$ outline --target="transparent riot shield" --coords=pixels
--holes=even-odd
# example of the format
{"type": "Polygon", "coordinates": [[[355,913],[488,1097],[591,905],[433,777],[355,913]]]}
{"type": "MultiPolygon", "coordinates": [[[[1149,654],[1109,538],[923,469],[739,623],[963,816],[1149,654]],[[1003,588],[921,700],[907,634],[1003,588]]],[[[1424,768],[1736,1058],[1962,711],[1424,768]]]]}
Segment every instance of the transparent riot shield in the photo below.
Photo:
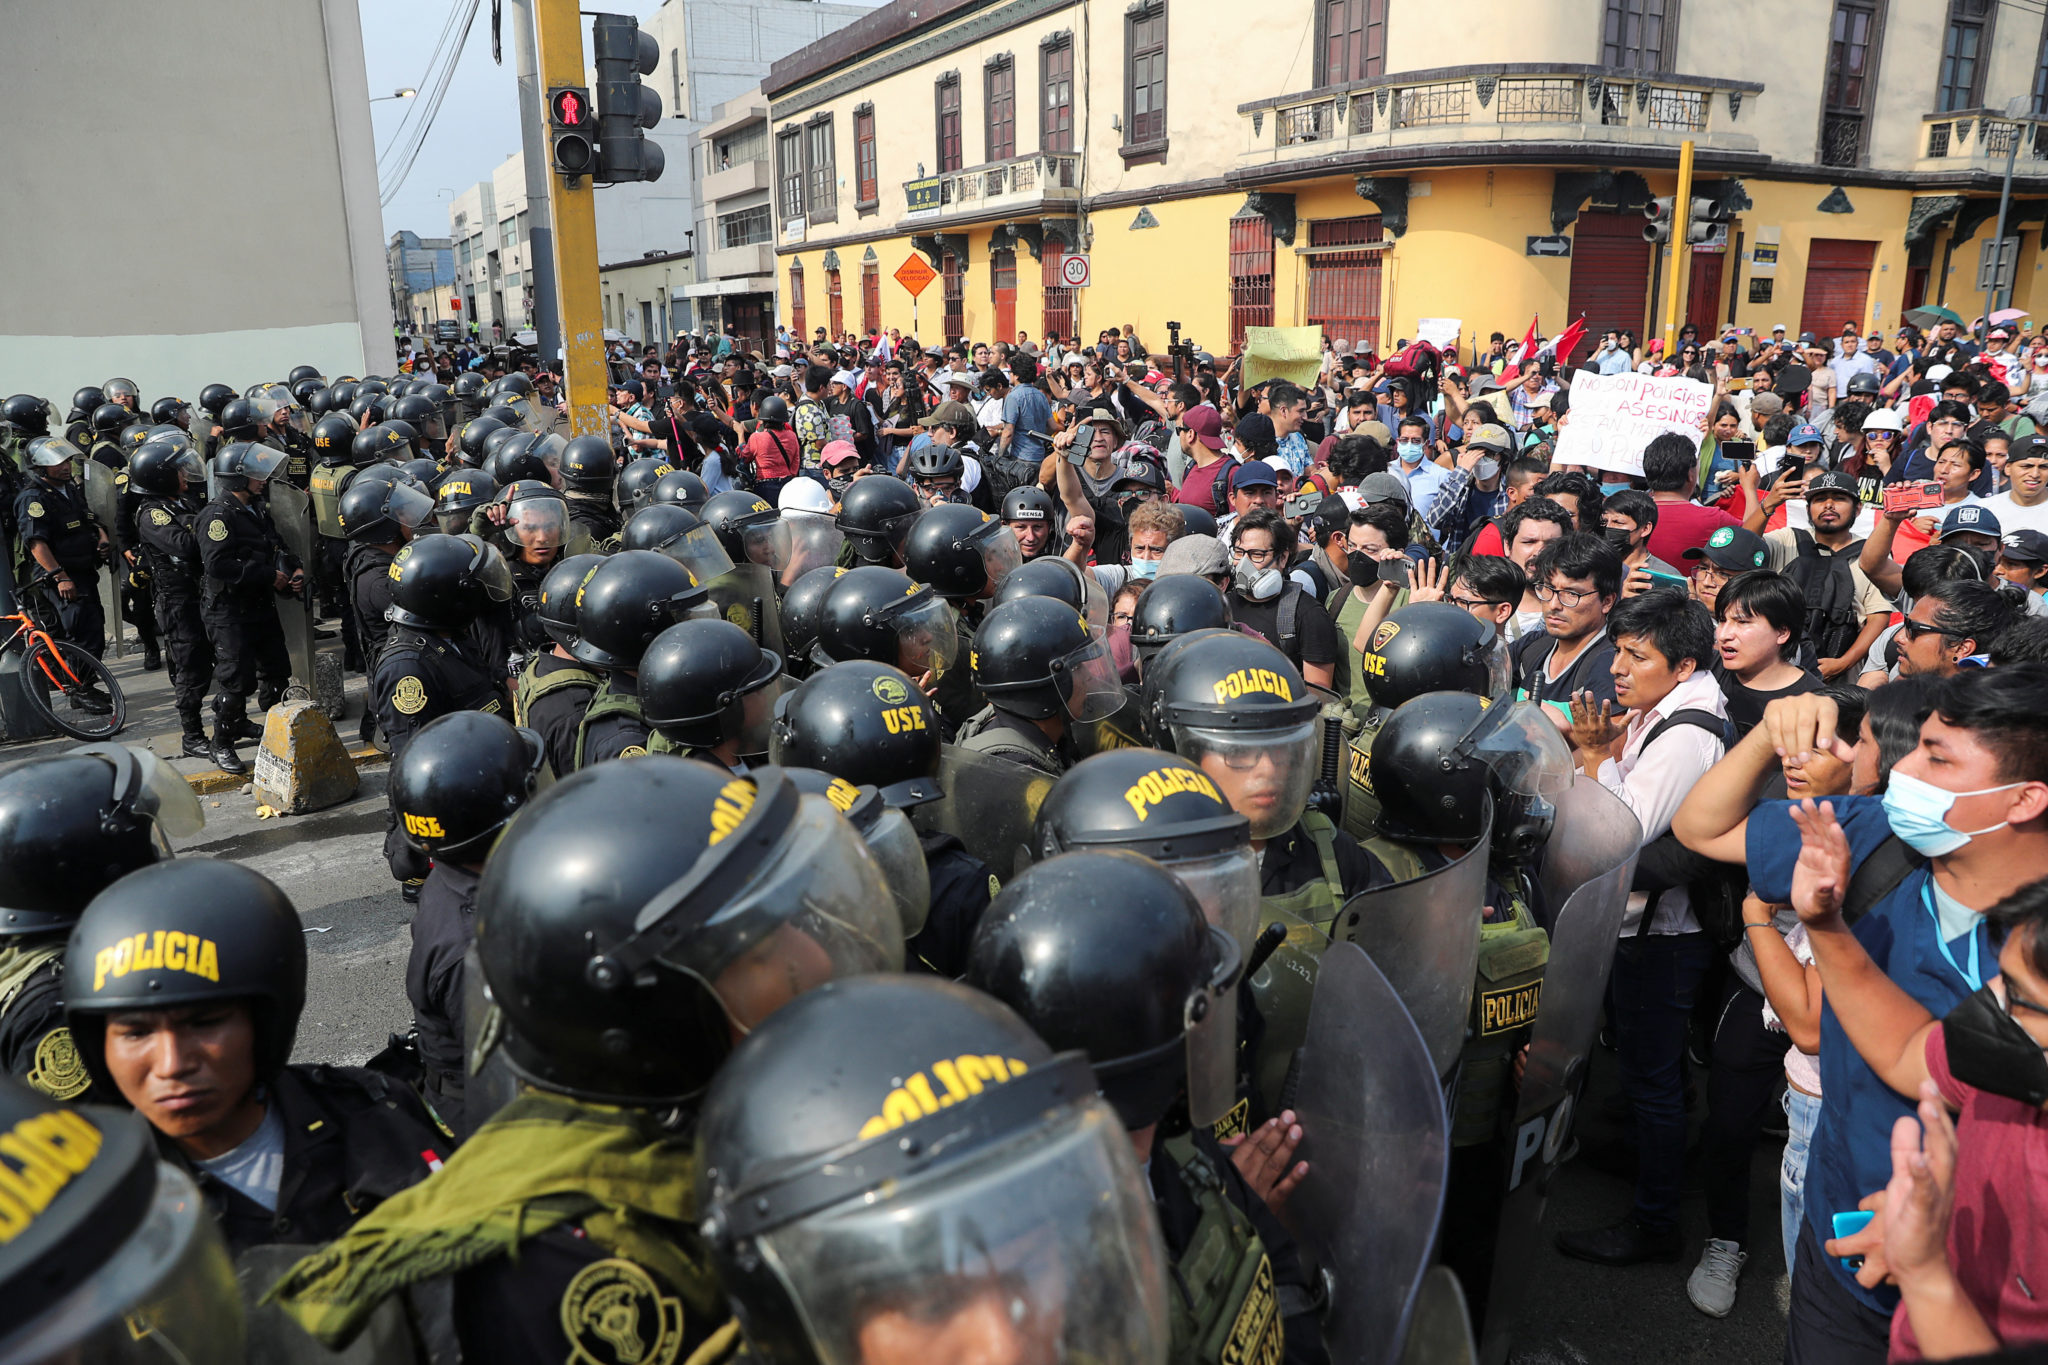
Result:
{"type": "Polygon", "coordinates": [[[1568,1142],[1641,840],[1641,827],[1625,805],[1593,780],[1583,777],[1557,798],[1557,816],[1540,877],[1545,905],[1558,907],[1549,925],[1550,953],[1510,1139],[1498,1244],[1483,1328],[1481,1359],[1491,1365],[1504,1363],[1533,1264],[1526,1250],[1536,1244],[1550,1179],[1568,1142]]]}
{"type": "Polygon", "coordinates": [[[911,812],[913,823],[920,833],[946,833],[958,838],[969,854],[983,861],[1000,882],[1007,882],[1022,865],[1040,805],[1055,782],[1055,777],[1010,759],[946,745],[942,747],[940,782],[945,794],[937,801],[921,804],[911,812]]]}
{"type": "Polygon", "coordinates": [[[1449,1075],[1460,1054],[1470,1014],[1485,894],[1491,824],[1490,802],[1481,837],[1467,854],[1448,866],[1415,879],[1363,892],[1346,902],[1335,921],[1333,938],[1358,944],[1393,985],[1416,1022],[1441,1077],[1449,1075]]]}
{"type": "Polygon", "coordinates": [[[1285,1205],[1284,1219],[1330,1289],[1322,1330],[1331,1360],[1358,1364],[1401,1361],[1422,1284],[1434,1258],[1448,1172],[1449,1126],[1437,1072],[1415,1023],[1388,981],[1356,945],[1338,943],[1325,952],[1300,1063],[1294,1106],[1304,1134],[1298,1153],[1309,1171],[1285,1205]]]}
{"type": "Polygon", "coordinates": [[[409,1365],[418,1359],[400,1295],[387,1297],[370,1313],[360,1333],[345,1347],[335,1351],[316,1341],[277,1305],[262,1303],[264,1295],[287,1271],[318,1248],[311,1245],[266,1244],[247,1248],[235,1258],[235,1273],[243,1298],[249,1361],[285,1365],[409,1365]]]}
{"type": "Polygon", "coordinates": [[[1138,700],[1138,688],[1127,684],[1124,689],[1127,698],[1116,711],[1099,720],[1085,722],[1069,721],[1068,728],[1078,760],[1115,749],[1141,747],[1154,747],[1146,735],[1138,700]]]}
{"type": "Polygon", "coordinates": [[[1464,1291],[1455,1273],[1448,1266],[1436,1265],[1426,1273],[1417,1297],[1401,1359],[1401,1365],[1474,1365],[1478,1355],[1464,1291]]]}
{"type": "Polygon", "coordinates": [[[319,531],[309,493],[279,478],[267,481],[269,511],[272,523],[289,553],[295,557],[304,571],[302,586],[298,594],[280,594],[275,601],[285,638],[294,678],[311,696],[316,684],[314,664],[316,645],[313,585],[315,558],[319,552],[319,531]]]}
{"type": "Polygon", "coordinates": [[[482,970],[477,947],[472,943],[465,952],[463,1018],[467,1077],[464,1085],[462,1122],[457,1137],[463,1141],[517,1096],[518,1082],[498,1046],[503,1034],[503,1016],[492,998],[482,970]]]}
{"type": "Polygon", "coordinates": [[[74,461],[75,476],[82,481],[85,500],[92,517],[107,533],[116,553],[106,572],[96,576],[111,647],[118,653],[123,645],[125,622],[120,610],[121,588],[127,573],[127,564],[120,556],[122,544],[119,502],[126,485],[126,473],[90,458],[74,461]]]}
{"type": "Polygon", "coordinates": [[[786,658],[774,572],[765,565],[746,563],[738,565],[705,585],[722,618],[750,632],[759,646],[786,658]]]}

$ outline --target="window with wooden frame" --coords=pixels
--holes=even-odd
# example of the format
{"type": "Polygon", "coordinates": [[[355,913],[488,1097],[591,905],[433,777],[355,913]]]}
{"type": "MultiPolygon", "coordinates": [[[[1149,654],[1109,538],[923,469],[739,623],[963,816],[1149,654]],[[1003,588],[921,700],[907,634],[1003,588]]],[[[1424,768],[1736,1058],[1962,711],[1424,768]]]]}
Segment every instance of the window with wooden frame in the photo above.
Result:
{"type": "Polygon", "coordinates": [[[1866,139],[1878,52],[1879,0],[1836,0],[1831,26],[1824,89],[1819,163],[1833,167],[1855,167],[1861,163],[1866,139]]]}
{"type": "Polygon", "coordinates": [[[1229,269],[1231,293],[1231,343],[1234,349],[1241,348],[1247,327],[1266,327],[1274,324],[1273,294],[1275,239],[1270,222],[1260,213],[1246,212],[1229,221],[1229,269]]]}
{"type": "Polygon", "coordinates": [[[1387,0],[1318,0],[1317,16],[1321,31],[1315,76],[1316,86],[1347,84],[1384,75],[1387,0]]]}
{"type": "Polygon", "coordinates": [[[804,287],[804,274],[801,261],[793,258],[788,269],[789,307],[790,327],[794,338],[799,342],[805,341],[807,332],[804,287]]]}
{"type": "Polygon", "coordinates": [[[863,262],[861,268],[861,326],[863,336],[871,337],[880,331],[880,275],[878,262],[863,262]]]}
{"type": "Polygon", "coordinates": [[[1127,153],[1163,151],[1167,140],[1167,10],[1163,2],[1139,9],[1126,16],[1125,117],[1124,147],[1127,153]]]}
{"type": "Polygon", "coordinates": [[[961,98],[959,74],[955,72],[939,77],[935,90],[937,145],[937,170],[941,173],[962,169],[961,98]]]}
{"type": "Polygon", "coordinates": [[[837,198],[836,159],[833,119],[828,115],[806,125],[804,136],[809,218],[813,222],[836,222],[837,198]]]}
{"type": "Polygon", "coordinates": [[[878,176],[875,125],[875,116],[872,106],[856,110],[854,120],[857,192],[856,208],[869,208],[878,203],[878,176]]]}
{"type": "Polygon", "coordinates": [[[985,144],[985,160],[991,163],[1005,161],[1015,156],[1016,136],[1015,85],[1015,67],[1011,58],[1004,56],[991,61],[984,69],[985,144]]]}
{"type": "Polygon", "coordinates": [[[836,342],[843,331],[843,304],[841,272],[837,269],[831,269],[826,272],[828,316],[828,336],[836,342]]]}
{"type": "Polygon", "coordinates": [[[944,340],[949,343],[964,339],[964,272],[961,259],[951,251],[941,254],[941,269],[943,300],[943,320],[944,340]]]}
{"type": "Polygon", "coordinates": [[[1352,218],[1311,222],[1306,288],[1306,324],[1322,326],[1326,337],[1347,339],[1360,351],[1378,349],[1382,276],[1380,250],[1374,249],[1383,239],[1383,221],[1377,214],[1352,218]],[[1356,251],[1314,251],[1349,246],[1362,248],[1356,251]]]}
{"type": "Polygon", "coordinates": [[[1937,105],[1940,112],[1979,107],[1982,99],[1985,67],[1988,63],[1996,0],[1950,0],[1937,83],[1937,105]]]}
{"type": "Polygon", "coordinates": [[[1607,0],[1603,30],[1603,62],[1608,68],[1637,71],[1661,72],[1670,70],[1680,0],[1607,0]]]}
{"type": "Polygon", "coordinates": [[[792,128],[777,134],[778,217],[784,221],[805,216],[805,185],[801,131],[792,128]]]}
{"type": "Polygon", "coordinates": [[[1067,152],[1073,151],[1073,47],[1071,35],[1062,35],[1049,41],[1041,47],[1040,147],[1044,151],[1067,152]]]}

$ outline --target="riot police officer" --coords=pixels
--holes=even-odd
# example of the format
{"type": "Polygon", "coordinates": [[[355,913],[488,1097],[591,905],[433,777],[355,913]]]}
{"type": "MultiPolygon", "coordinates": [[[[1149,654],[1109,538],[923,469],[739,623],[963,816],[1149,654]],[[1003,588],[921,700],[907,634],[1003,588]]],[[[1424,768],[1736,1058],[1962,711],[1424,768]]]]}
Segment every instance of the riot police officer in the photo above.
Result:
{"type": "Polygon", "coordinates": [[[970,627],[980,623],[980,603],[993,599],[1007,577],[1023,562],[1016,536],[1004,522],[967,504],[946,502],[933,505],[917,518],[901,548],[907,573],[916,581],[925,583],[957,607],[970,627]]]}
{"type": "Polygon", "coordinates": [[[654,486],[661,478],[675,471],[665,458],[648,456],[629,461],[619,472],[616,488],[616,497],[621,516],[628,519],[643,507],[651,504],[654,486]]]}
{"type": "Polygon", "coordinates": [[[107,380],[101,387],[106,401],[121,406],[129,415],[128,420],[134,420],[142,414],[138,386],[131,380],[118,377],[107,380]]]}
{"type": "Polygon", "coordinates": [[[711,1087],[697,1129],[697,1206],[718,1274],[754,1359],[782,1365],[838,1360],[891,1365],[944,1361],[1085,1361],[1124,1365],[1168,1360],[1170,1284],[1155,1213],[1133,1150],[1081,1053],[1057,1054],[1007,1007],[963,985],[926,978],[877,976],[832,983],[780,1010],[741,1044],[711,1087]]]}
{"type": "Polygon", "coordinates": [[[1088,850],[1054,856],[1019,875],[998,895],[974,940],[964,981],[1012,1007],[1052,1048],[1083,1051],[1145,1166],[1179,1293],[1170,1298],[1175,1361],[1326,1360],[1312,1291],[1291,1238],[1207,1129],[1235,1102],[1237,980],[1244,962],[1236,938],[1209,922],[1187,887],[1151,860],[1123,850],[1088,850]],[[1193,1129],[1168,1137],[1160,1127],[1184,1094],[1193,1129]]]}
{"type": "Polygon", "coordinates": [[[618,461],[607,439],[603,436],[585,435],[570,440],[562,449],[558,469],[561,490],[568,503],[571,520],[595,542],[602,542],[618,535],[622,528],[622,518],[612,499],[618,473],[618,461]]]}
{"type": "Polygon", "coordinates": [[[81,913],[67,946],[63,987],[66,1017],[84,1065],[97,1084],[119,1094],[155,1129],[160,1152],[195,1176],[235,1255],[261,1245],[319,1243],[342,1233],[363,1209],[427,1177],[452,1150],[453,1144],[406,1085],[379,1073],[355,1068],[287,1065],[305,998],[306,953],[299,915],[283,892],[259,873],[224,859],[184,859],[144,868],[107,887],[81,913]]]}
{"type": "Polygon", "coordinates": [[[123,429],[136,419],[130,408],[110,401],[99,405],[90,413],[91,444],[87,451],[89,457],[112,469],[124,468],[126,461],[121,451],[120,440],[123,429]]]}
{"type": "Polygon", "coordinates": [[[358,430],[355,423],[342,413],[330,412],[314,421],[310,435],[312,451],[306,484],[320,549],[311,570],[323,613],[342,618],[345,652],[344,665],[352,671],[365,671],[375,652],[364,648],[362,638],[346,608],[346,541],[337,516],[340,497],[360,470],[390,455],[386,437],[371,434],[380,428],[358,430]]]}
{"type": "Polygon", "coordinates": [[[648,493],[646,501],[650,504],[671,504],[678,505],[697,515],[710,499],[708,487],[697,473],[686,470],[673,470],[657,478],[648,493]]]}
{"type": "Polygon", "coordinates": [[[834,564],[811,569],[795,580],[786,591],[780,605],[780,622],[783,634],[786,669],[790,676],[800,679],[809,676],[814,666],[813,652],[817,641],[820,615],[824,598],[834,583],[850,570],[834,564]]]}
{"type": "Polygon", "coordinates": [[[962,727],[957,741],[961,748],[1006,757],[1057,777],[1075,761],[1068,726],[1096,722],[1115,712],[1125,700],[1115,664],[1103,639],[1069,604],[1050,597],[1026,596],[991,609],[976,632],[970,659],[974,682],[988,703],[962,727]]]}
{"type": "Polygon", "coordinates": [[[473,938],[477,886],[486,856],[508,822],[532,795],[542,755],[537,734],[516,730],[500,717],[473,710],[446,714],[423,726],[391,770],[389,798],[407,843],[431,862],[411,925],[411,947],[406,970],[406,992],[413,1009],[426,1096],[441,1120],[458,1133],[469,1132],[462,1106],[467,1068],[464,1031],[464,957],[473,938]]]}
{"type": "Polygon", "coordinates": [[[916,680],[920,688],[930,692],[958,660],[960,645],[957,612],[927,586],[917,584],[899,570],[870,565],[847,570],[826,591],[818,609],[816,642],[811,653],[816,667],[856,659],[866,659],[896,667],[916,680]]]}
{"type": "Polygon", "coordinates": [[[118,1093],[96,1088],[80,1059],[63,1016],[60,991],[65,940],[86,903],[119,877],[171,855],[166,834],[187,838],[203,828],[203,815],[189,785],[147,750],[104,744],[17,765],[0,777],[0,1069],[56,1099],[118,1104],[118,1093]]]}
{"type": "Polygon", "coordinates": [[[195,451],[182,442],[150,441],[136,455],[129,469],[129,488],[136,498],[135,521],[139,567],[149,575],[157,625],[168,660],[176,707],[182,730],[181,752],[190,757],[210,757],[211,747],[202,722],[202,705],[217,666],[203,616],[204,566],[195,532],[205,472],[195,451]]]}
{"type": "Polygon", "coordinates": [[[622,1315],[632,1317],[645,1361],[683,1359],[723,1320],[719,1287],[703,1262],[691,1154],[667,1116],[690,1112],[737,1040],[803,991],[840,976],[901,968],[899,925],[880,871],[849,824],[821,797],[803,795],[775,769],[740,778],[673,756],[653,755],[631,763],[606,763],[558,782],[520,814],[487,862],[477,894],[477,963],[500,1017],[498,1053],[524,1085],[518,1097],[477,1129],[432,1185],[385,1203],[333,1246],[297,1266],[276,1290],[285,1307],[319,1338],[337,1345],[377,1300],[425,1277],[455,1275],[455,1330],[465,1359],[510,1363],[612,1358],[622,1315]]]}
{"type": "MultiPolygon", "coordinates": [[[[350,624],[365,661],[379,657],[389,634],[388,610],[391,603],[390,565],[403,546],[409,543],[434,510],[434,501],[418,489],[398,479],[375,477],[384,471],[380,469],[351,480],[336,509],[336,520],[346,537],[341,576],[346,593],[342,605],[345,623],[350,624]]],[[[366,706],[359,733],[367,743],[376,730],[375,708],[366,706]]]]}
{"type": "Polygon", "coordinates": [[[222,438],[223,416],[227,404],[236,398],[234,391],[226,384],[212,383],[202,387],[198,395],[198,405],[207,417],[196,440],[201,449],[202,457],[209,461],[217,451],[217,445],[222,438]]]}
{"type": "Polygon", "coordinates": [[[733,562],[714,530],[680,504],[653,504],[632,514],[619,538],[620,549],[657,551],[685,566],[700,582],[708,585],[732,570],[733,562]]]}
{"type": "Polygon", "coordinates": [[[442,531],[451,534],[459,534],[469,530],[476,512],[495,500],[499,490],[495,480],[483,470],[457,467],[447,473],[435,490],[435,519],[442,531]]]}
{"type": "Polygon", "coordinates": [[[901,553],[905,538],[925,507],[908,483],[887,474],[858,479],[844,494],[835,520],[850,547],[853,563],[901,568],[904,562],[901,553]]]}
{"type": "Polygon", "coordinates": [[[217,494],[195,518],[194,531],[204,569],[203,618],[215,658],[214,732],[211,745],[212,759],[223,771],[240,774],[247,768],[234,748],[238,740],[260,738],[261,730],[249,723],[246,709],[252,692],[265,712],[281,698],[290,675],[289,655],[274,600],[278,594],[300,590],[304,571],[280,541],[263,508],[257,506],[268,480],[280,474],[286,457],[281,451],[234,441],[222,446],[212,465],[217,494]]]}
{"type": "MultiPolygon", "coordinates": [[[[497,550],[473,536],[434,535],[413,542],[398,551],[386,573],[391,583],[390,634],[373,667],[370,682],[371,704],[396,764],[419,729],[440,715],[469,710],[500,714],[508,701],[501,676],[491,670],[468,634],[470,625],[493,603],[504,603],[511,594],[510,574],[497,550]]],[[[408,900],[415,899],[427,867],[400,835],[395,812],[390,812],[384,846],[387,859],[408,900]]]]}
{"type": "Polygon", "coordinates": [[[79,451],[68,440],[45,436],[28,442],[29,482],[14,498],[14,515],[20,551],[53,580],[58,597],[58,619],[63,637],[99,658],[105,648],[105,619],[98,589],[99,566],[112,557],[108,530],[95,520],[77,481],[81,476],[79,451]]]}
{"type": "Polygon", "coordinates": [[[153,423],[174,425],[189,433],[191,426],[191,405],[180,397],[166,396],[155,401],[150,407],[150,418],[153,423]]]}
{"type": "Polygon", "coordinates": [[[558,562],[541,584],[535,616],[547,638],[546,647],[535,651],[512,683],[513,722],[540,735],[550,773],[565,775],[574,769],[575,747],[584,712],[603,680],[598,672],[580,663],[570,651],[577,637],[579,590],[606,557],[596,554],[571,555],[558,562]]]}
{"type": "Polygon", "coordinates": [[[92,416],[101,405],[108,402],[104,389],[99,386],[87,385],[76,390],[72,397],[70,410],[65,419],[66,428],[78,423],[84,423],[90,429],[92,416]]]}
{"type": "Polygon", "coordinates": [[[583,582],[576,611],[577,635],[569,650],[576,660],[606,675],[579,721],[572,764],[576,770],[612,758],[646,755],[651,732],[641,709],[637,671],[643,654],[658,635],[681,620],[713,614],[705,588],[679,562],[652,551],[628,551],[610,557],[583,582]]]}
{"type": "Polygon", "coordinates": [[[768,752],[770,725],[784,670],[780,656],[759,646],[747,632],[724,620],[686,620],[668,628],[653,640],[642,655],[637,670],[637,688],[644,719],[652,732],[647,745],[651,752],[671,752],[717,764],[733,773],[743,773],[768,752]]]}
{"type": "MultiPolygon", "coordinates": [[[[823,771],[863,787],[873,787],[891,808],[908,811],[942,798],[940,720],[932,704],[899,669],[868,661],[851,661],[825,667],[795,689],[775,717],[770,752],[775,763],[823,771]]],[[[967,946],[999,883],[987,864],[968,853],[957,835],[929,828],[918,833],[926,888],[926,910],[916,926],[906,928],[909,963],[943,977],[956,978],[965,970],[967,946]]]]}
{"type": "Polygon", "coordinates": [[[1129,636],[1140,677],[1153,658],[1165,647],[1197,630],[1236,628],[1226,595],[1210,581],[1195,574],[1172,574],[1156,580],[1142,591],[1135,607],[1129,636]]]}
{"type": "Polygon", "coordinates": [[[507,487],[471,521],[472,529],[502,550],[512,574],[514,589],[504,645],[514,673],[546,638],[535,613],[542,581],[563,555],[585,552],[591,544],[584,527],[572,521],[571,505],[548,484],[523,479],[507,487]]]}

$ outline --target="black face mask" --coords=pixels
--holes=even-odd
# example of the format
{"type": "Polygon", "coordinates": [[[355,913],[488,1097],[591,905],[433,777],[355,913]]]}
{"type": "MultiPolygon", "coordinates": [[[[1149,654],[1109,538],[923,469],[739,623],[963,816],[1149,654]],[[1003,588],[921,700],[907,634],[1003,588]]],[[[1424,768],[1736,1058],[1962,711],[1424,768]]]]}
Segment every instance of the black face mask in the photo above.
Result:
{"type": "Polygon", "coordinates": [[[1633,532],[1626,527],[1602,527],[1602,536],[1611,546],[1624,555],[1631,549],[1631,540],[1633,532]]]}
{"type": "Polygon", "coordinates": [[[1370,588],[1377,584],[1379,577],[1379,561],[1355,550],[1347,553],[1347,577],[1353,586],[1361,588],[1370,588]]]}
{"type": "Polygon", "coordinates": [[[1958,1004],[1942,1022],[1947,1059],[1951,1074],[1967,1085],[2035,1107],[2048,1103],[2048,1055],[2026,1030],[2014,1020],[1988,984],[1958,1004]]]}

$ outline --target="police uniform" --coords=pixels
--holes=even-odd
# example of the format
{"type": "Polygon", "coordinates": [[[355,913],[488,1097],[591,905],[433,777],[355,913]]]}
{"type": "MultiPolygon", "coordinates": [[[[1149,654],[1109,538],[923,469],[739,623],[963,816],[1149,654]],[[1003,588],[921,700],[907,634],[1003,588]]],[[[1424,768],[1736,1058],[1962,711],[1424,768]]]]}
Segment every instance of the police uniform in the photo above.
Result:
{"type": "Polygon", "coordinates": [[[385,547],[361,542],[349,542],[343,563],[342,577],[346,586],[349,612],[355,623],[366,672],[382,654],[390,629],[386,614],[392,601],[389,571],[395,552],[385,547]]]}
{"type": "Polygon", "coordinates": [[[635,680],[623,674],[609,675],[591,698],[578,725],[572,761],[575,770],[609,759],[640,756],[648,752],[652,732],[642,713],[635,680]]]}
{"type": "Polygon", "coordinates": [[[1056,777],[1062,775],[1071,764],[1068,744],[1052,740],[1035,724],[988,704],[961,728],[956,742],[959,748],[1005,757],[1056,777]]]}
{"type": "Polygon", "coordinates": [[[40,941],[27,937],[0,941],[0,1069],[57,1100],[125,1106],[121,1096],[95,1084],[80,1058],[64,1016],[61,1001],[62,957],[67,935],[40,941]]]}
{"type": "Polygon", "coordinates": [[[521,671],[513,687],[514,723],[540,733],[550,771],[564,777],[574,770],[577,744],[585,712],[603,679],[597,672],[551,651],[535,654],[521,671]]]}
{"type": "Polygon", "coordinates": [[[130,488],[125,459],[116,477],[118,526],[113,529],[115,545],[125,557],[121,560],[120,609],[122,618],[134,627],[144,648],[144,668],[150,670],[161,666],[161,650],[155,603],[154,579],[141,553],[138,520],[142,504],[148,497],[130,488]]]}
{"type": "Polygon", "coordinates": [[[195,530],[199,508],[188,498],[159,496],[142,498],[137,507],[136,530],[140,559],[152,582],[155,611],[169,668],[178,713],[187,735],[201,733],[201,707],[217,665],[203,613],[205,571],[195,530]]]}
{"type": "Polygon", "coordinates": [[[619,511],[609,501],[574,492],[568,492],[563,495],[568,508],[571,526],[584,532],[593,543],[602,543],[619,536],[623,527],[623,519],[619,511]]]}
{"type": "Polygon", "coordinates": [[[966,970],[968,949],[976,929],[1000,885],[988,865],[969,854],[959,840],[950,834],[938,832],[919,835],[930,882],[930,901],[927,919],[918,933],[906,941],[906,958],[910,965],[949,979],[958,979],[966,970]]]}
{"type": "MultiPolygon", "coordinates": [[[[474,645],[403,625],[394,625],[369,677],[371,703],[395,764],[418,729],[440,716],[467,709],[502,715],[507,700],[495,677],[474,655],[474,645]]],[[[428,870],[428,860],[404,841],[394,809],[387,806],[385,853],[394,878],[410,887],[418,887],[428,870]]]]}
{"type": "Polygon", "coordinates": [[[100,658],[105,648],[105,620],[98,589],[100,531],[87,506],[83,491],[75,481],[57,486],[32,479],[14,499],[19,554],[30,572],[35,572],[30,547],[39,540],[49,546],[60,570],[72,579],[77,593],[69,601],[58,595],[58,616],[62,637],[100,658]]]}
{"type": "Polygon", "coordinates": [[[204,620],[216,661],[214,710],[217,723],[230,730],[246,718],[246,706],[253,691],[263,711],[280,700],[291,673],[284,633],[276,608],[275,576],[280,570],[288,575],[299,567],[278,538],[266,515],[237,495],[225,491],[204,507],[193,526],[205,574],[204,620]]]}
{"type": "Polygon", "coordinates": [[[406,992],[413,1009],[427,1093],[443,1122],[458,1131],[465,1131],[462,1109],[466,1071],[464,1044],[464,956],[473,938],[478,872],[445,860],[437,860],[423,883],[411,927],[412,946],[406,969],[406,992]]]}

